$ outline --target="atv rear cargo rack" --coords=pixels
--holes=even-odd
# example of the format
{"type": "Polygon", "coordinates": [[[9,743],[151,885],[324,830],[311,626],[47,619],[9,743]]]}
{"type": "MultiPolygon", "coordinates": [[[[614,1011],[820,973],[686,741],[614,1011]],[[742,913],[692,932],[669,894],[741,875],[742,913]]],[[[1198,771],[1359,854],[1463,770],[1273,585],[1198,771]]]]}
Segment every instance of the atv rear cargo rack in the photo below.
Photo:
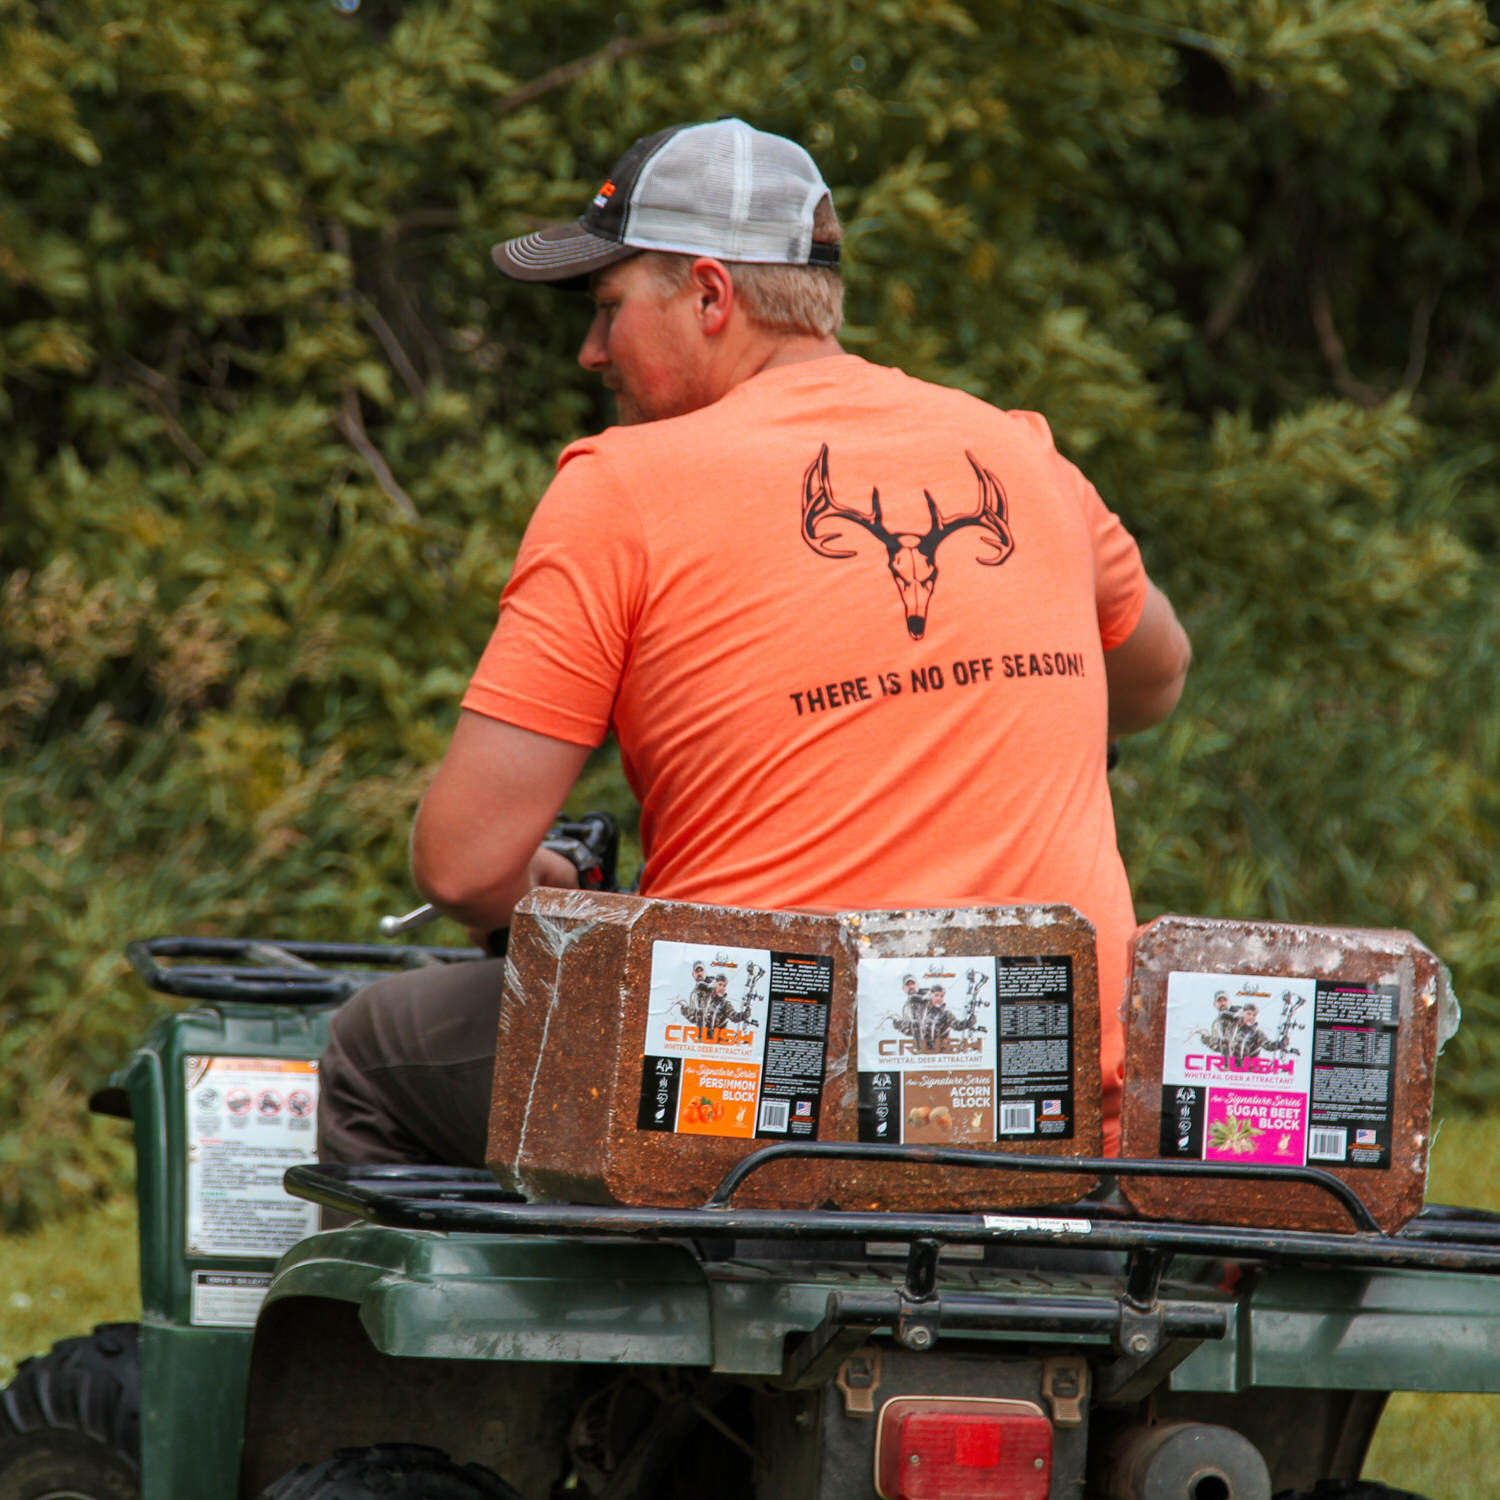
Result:
{"type": "Polygon", "coordinates": [[[1354,1268],[1435,1270],[1489,1274],[1500,1272],[1500,1214],[1431,1206],[1396,1234],[1381,1233],[1353,1188],[1319,1168],[1271,1168],[1186,1161],[1027,1156],[932,1147],[801,1142],[770,1145],[747,1156],[730,1171],[702,1207],[693,1208],[631,1207],[524,1202],[482,1170],[392,1165],[304,1165],[288,1169],[287,1191],[342,1213],[390,1227],[464,1233],[696,1240],[829,1241],[1032,1246],[1239,1260],[1287,1260],[1354,1268]],[[1105,1194],[1073,1204],[1025,1213],[775,1210],[734,1208],[728,1198],[752,1171],[786,1157],[896,1161],[1023,1172],[1233,1178],[1309,1183],[1334,1197],[1360,1228],[1348,1234],[1139,1220],[1105,1194]]]}
{"type": "Polygon", "coordinates": [[[479,949],[396,944],[369,944],[171,936],[129,942],[125,954],[138,976],[153,989],[178,997],[232,1002],[302,1005],[338,1004],[388,972],[471,961],[490,956],[479,949]]]}

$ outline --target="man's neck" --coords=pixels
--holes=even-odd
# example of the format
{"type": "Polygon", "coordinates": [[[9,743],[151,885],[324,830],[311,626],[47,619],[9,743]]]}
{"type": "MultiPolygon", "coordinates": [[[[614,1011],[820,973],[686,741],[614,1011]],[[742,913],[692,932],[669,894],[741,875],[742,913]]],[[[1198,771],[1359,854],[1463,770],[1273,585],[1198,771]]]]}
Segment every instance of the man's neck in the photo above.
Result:
{"type": "Polygon", "coordinates": [[[837,356],[844,352],[836,337],[809,335],[768,335],[743,342],[725,373],[727,377],[723,390],[725,394],[736,385],[772,368],[837,356]]]}

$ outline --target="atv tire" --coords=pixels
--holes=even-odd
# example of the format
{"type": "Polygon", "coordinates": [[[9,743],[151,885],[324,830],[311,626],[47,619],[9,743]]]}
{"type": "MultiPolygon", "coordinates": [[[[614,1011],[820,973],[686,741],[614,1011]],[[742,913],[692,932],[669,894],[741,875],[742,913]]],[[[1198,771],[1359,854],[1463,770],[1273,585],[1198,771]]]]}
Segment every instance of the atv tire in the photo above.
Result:
{"type": "Polygon", "coordinates": [[[521,1500],[516,1491],[490,1471],[476,1464],[458,1465],[438,1449],[414,1444],[384,1444],[370,1447],[341,1449],[333,1458],[315,1465],[303,1464],[263,1491],[258,1500],[521,1500]]]}
{"type": "Polygon", "coordinates": [[[0,1393],[0,1496],[14,1500],[139,1500],[140,1366],[137,1325],[124,1323],[97,1326],[92,1334],[59,1341],[48,1354],[23,1361],[13,1382],[0,1393]]]}

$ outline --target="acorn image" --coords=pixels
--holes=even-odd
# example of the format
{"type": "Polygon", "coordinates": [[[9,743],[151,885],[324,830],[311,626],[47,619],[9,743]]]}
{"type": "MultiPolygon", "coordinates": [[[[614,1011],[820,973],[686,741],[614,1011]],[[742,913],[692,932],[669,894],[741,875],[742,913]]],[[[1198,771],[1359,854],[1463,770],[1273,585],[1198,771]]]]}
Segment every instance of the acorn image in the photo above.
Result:
{"type": "Polygon", "coordinates": [[[908,1124],[915,1126],[921,1126],[927,1124],[932,1112],[929,1106],[919,1105],[913,1107],[909,1112],[907,1118],[908,1124]]]}
{"type": "Polygon", "coordinates": [[[930,1111],[930,1123],[940,1131],[947,1132],[952,1129],[952,1117],[949,1108],[945,1106],[937,1106],[930,1111]]]}

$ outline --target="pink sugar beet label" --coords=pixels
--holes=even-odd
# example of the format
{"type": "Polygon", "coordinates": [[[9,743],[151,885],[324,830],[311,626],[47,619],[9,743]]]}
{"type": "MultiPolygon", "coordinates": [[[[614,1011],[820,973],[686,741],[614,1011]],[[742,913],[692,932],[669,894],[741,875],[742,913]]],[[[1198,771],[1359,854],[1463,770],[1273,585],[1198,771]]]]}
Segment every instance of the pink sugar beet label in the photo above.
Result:
{"type": "Polygon", "coordinates": [[[1304,1162],[1306,1127],[1306,1099],[1299,1094],[1218,1088],[1210,1093],[1205,1121],[1204,1159],[1245,1164],[1300,1165],[1304,1162]]]}

